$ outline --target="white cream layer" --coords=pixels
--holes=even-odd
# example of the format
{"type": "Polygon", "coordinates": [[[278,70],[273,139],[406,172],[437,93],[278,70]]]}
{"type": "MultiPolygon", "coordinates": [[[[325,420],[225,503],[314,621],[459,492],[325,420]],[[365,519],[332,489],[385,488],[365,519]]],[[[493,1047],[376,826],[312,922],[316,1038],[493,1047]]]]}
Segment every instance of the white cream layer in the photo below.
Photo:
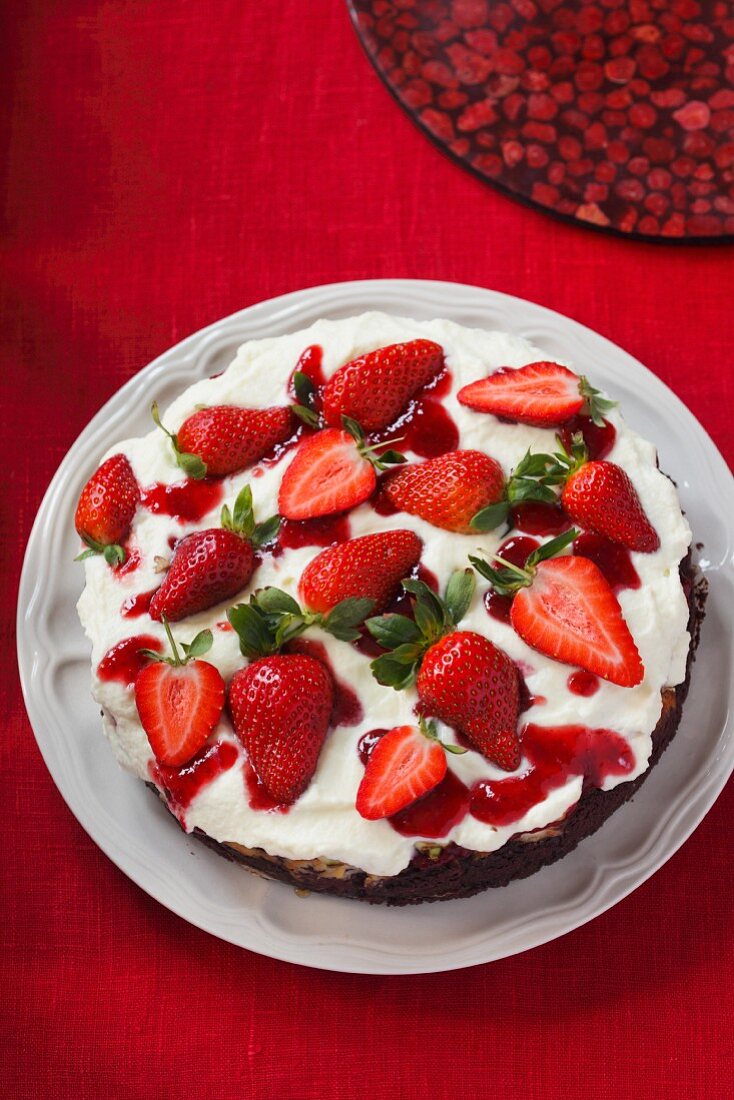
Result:
{"type": "MultiPolygon", "coordinates": [[[[460,626],[486,635],[522,666],[530,693],[548,700],[522,716],[544,727],[574,723],[613,729],[627,739],[637,761],[633,773],[608,781],[610,788],[645,771],[651,751],[651,734],[661,715],[661,688],[683,681],[690,639],[687,630],[688,609],[677,571],[691,538],[673,484],[657,469],[655,447],[629,430],[616,409],[609,416],[618,433],[609,458],[626,469],[662,542],[655,554],[631,554],[642,587],[620,591],[619,600],[645,666],[644,682],[631,690],[603,682],[594,696],[581,697],[568,692],[567,681],[571,668],[532,651],[509,626],[488,616],[482,598],[486,584],[480,579],[472,607],[460,626]]],[[[327,858],[347,862],[375,875],[394,875],[408,864],[419,838],[402,837],[385,821],[367,822],[355,810],[355,796],[363,771],[355,746],[365,731],[414,721],[415,690],[399,692],[379,685],[370,674],[369,658],[316,629],[310,635],[325,645],[339,677],[354,687],[364,708],[364,719],[359,725],[330,730],[312,784],[288,813],[255,811],[249,806],[240,762],[201,791],[185,815],[187,831],[198,827],[216,840],[234,842],[291,859],[327,858]]],[[[348,360],[384,345],[427,336],[443,345],[453,384],[443,403],[459,428],[461,449],[479,448],[497,458],[507,475],[528,449],[548,451],[554,446],[554,431],[504,423],[461,406],[455,398],[459,388],[503,366],[520,366],[545,356],[521,338],[501,333],[467,329],[445,320],[419,322],[376,313],[339,321],[320,321],[299,333],[246,343],[223,375],[193,384],[164,413],[164,423],[173,431],[201,405],[230,404],[256,408],[289,403],[286,383],[302,351],[311,344],[321,345],[326,377],[348,360]]],[[[93,695],[105,712],[104,727],[119,763],[146,781],[153,756],[137,715],[132,686],[100,681],[95,671],[106,651],[126,637],[143,632],[165,638],[162,626],[148,618],[122,618],[119,608],[126,597],[155,588],[162,578],[153,565],[156,554],[170,559],[169,537],[218,524],[219,506],[195,526],[138,508],[133,535],[144,557],[139,568],[119,580],[99,556],[85,561],[86,586],[77,606],[92,646],[93,695]]],[[[213,629],[214,645],[208,657],[227,681],[244,663],[235,634],[215,629],[229,606],[257,587],[274,584],[296,596],[300,573],[321,548],[307,547],[264,559],[247,589],[236,599],[174,625],[175,636],[185,642],[206,626],[213,629]]],[[[501,540],[496,534],[464,536],[445,532],[405,513],[382,517],[365,503],[348,517],[353,537],[391,528],[412,528],[424,541],[423,561],[444,586],[452,570],[465,567],[470,551],[490,557],[501,540]]],[[[581,778],[572,778],[510,827],[494,828],[469,815],[444,838],[476,851],[494,851],[516,834],[544,827],[562,817],[581,795],[581,778]]],[[[108,453],[126,453],[141,486],[182,481],[166,436],[154,429],[148,435],[116,444],[108,453]]],[[[225,499],[231,503],[244,483],[250,483],[259,520],[276,513],[278,485],[293,451],[257,477],[251,469],[224,481],[225,499]]],[[[507,777],[476,752],[450,758],[450,767],[464,783],[507,777]]],[[[595,383],[593,363],[568,363],[595,383]]],[[[226,714],[214,735],[235,738],[226,714]]]]}

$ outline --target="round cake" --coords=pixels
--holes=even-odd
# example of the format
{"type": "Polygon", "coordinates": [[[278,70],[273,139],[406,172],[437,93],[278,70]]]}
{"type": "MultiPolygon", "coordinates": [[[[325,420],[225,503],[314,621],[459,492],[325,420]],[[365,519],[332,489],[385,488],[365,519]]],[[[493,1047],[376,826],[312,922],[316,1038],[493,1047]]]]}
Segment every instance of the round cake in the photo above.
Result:
{"type": "Polygon", "coordinates": [[[394,905],[464,896],[529,875],[572,850],[638,789],[677,730],[703,611],[704,593],[690,561],[691,534],[672,482],[658,469],[656,449],[627,426],[612,398],[594,387],[594,364],[550,362],[531,343],[508,334],[370,313],[243,345],[227,371],[192,385],[165,411],[153,407],[150,433],[112,446],[81,494],[76,517],[87,581],[77,609],[92,646],[92,690],[117,762],[150,785],[183,829],[251,870],[311,890],[394,905]]]}

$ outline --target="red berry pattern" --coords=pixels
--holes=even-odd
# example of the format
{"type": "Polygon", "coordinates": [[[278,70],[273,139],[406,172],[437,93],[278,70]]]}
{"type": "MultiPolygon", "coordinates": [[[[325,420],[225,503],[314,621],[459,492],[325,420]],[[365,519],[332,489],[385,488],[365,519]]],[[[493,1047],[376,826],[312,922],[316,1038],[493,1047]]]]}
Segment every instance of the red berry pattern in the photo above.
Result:
{"type": "Polygon", "coordinates": [[[373,63],[403,106],[444,150],[488,181],[561,216],[603,229],[650,238],[717,238],[734,234],[734,22],[729,0],[556,0],[542,5],[535,0],[495,3],[481,0],[350,0],[354,23],[373,63]]]}

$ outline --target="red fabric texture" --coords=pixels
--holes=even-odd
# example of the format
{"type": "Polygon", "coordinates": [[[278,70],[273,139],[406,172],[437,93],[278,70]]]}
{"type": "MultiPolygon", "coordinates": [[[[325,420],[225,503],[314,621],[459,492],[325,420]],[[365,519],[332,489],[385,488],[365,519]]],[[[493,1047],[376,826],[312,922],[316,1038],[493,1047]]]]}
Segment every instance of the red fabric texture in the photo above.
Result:
{"type": "Polygon", "coordinates": [[[364,277],[411,276],[479,284],[541,302],[601,331],[643,361],[683,399],[732,461],[732,251],[726,246],[648,245],[596,235],[515,204],[445,160],[392,101],[363,55],[342,2],[198,0],[12,0],[4,5],[5,206],[0,299],[2,408],[6,480],[1,498],[2,628],[3,919],[0,925],[0,1006],[5,1034],[2,1075],[7,1094],[22,1098],[342,1098],[497,1096],[530,1100],[731,1096],[734,917],[731,880],[732,784],[687,844],[651,880],[607,914],[564,938],[515,958],[453,974],[392,978],[330,974],[278,962],[223,944],[168,912],[132,884],[92,843],[64,805],[41,760],[24,710],[12,656],[16,579],[30,526],[57,463],[96,409],[143,365],[182,337],[244,305],[303,286],[364,277]]]}

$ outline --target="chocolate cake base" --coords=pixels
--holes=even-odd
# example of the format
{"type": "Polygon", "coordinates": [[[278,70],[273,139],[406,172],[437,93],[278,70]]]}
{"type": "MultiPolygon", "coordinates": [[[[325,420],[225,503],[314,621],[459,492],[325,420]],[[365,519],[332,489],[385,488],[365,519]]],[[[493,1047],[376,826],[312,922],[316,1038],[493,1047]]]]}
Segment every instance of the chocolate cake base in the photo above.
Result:
{"type": "Polygon", "coordinates": [[[326,859],[297,861],[270,855],[264,851],[216,841],[196,829],[192,835],[229,860],[239,863],[261,876],[287,883],[306,892],[322,892],[374,903],[401,905],[469,897],[491,887],[500,887],[529,876],[573,851],[580,842],[597,831],[609,817],[638,791],[676,734],[689,685],[690,675],[704,615],[707,586],[703,578],[695,576],[689,559],[681,565],[681,580],[688,599],[691,641],[685,680],[678,686],[663,690],[661,718],[652,734],[652,752],[647,770],[637,778],[607,791],[587,787],[576,805],[563,820],[541,830],[522,834],[492,853],[473,852],[456,845],[427,844],[417,851],[408,866],[395,876],[377,876],[339,862],[326,859]]]}

